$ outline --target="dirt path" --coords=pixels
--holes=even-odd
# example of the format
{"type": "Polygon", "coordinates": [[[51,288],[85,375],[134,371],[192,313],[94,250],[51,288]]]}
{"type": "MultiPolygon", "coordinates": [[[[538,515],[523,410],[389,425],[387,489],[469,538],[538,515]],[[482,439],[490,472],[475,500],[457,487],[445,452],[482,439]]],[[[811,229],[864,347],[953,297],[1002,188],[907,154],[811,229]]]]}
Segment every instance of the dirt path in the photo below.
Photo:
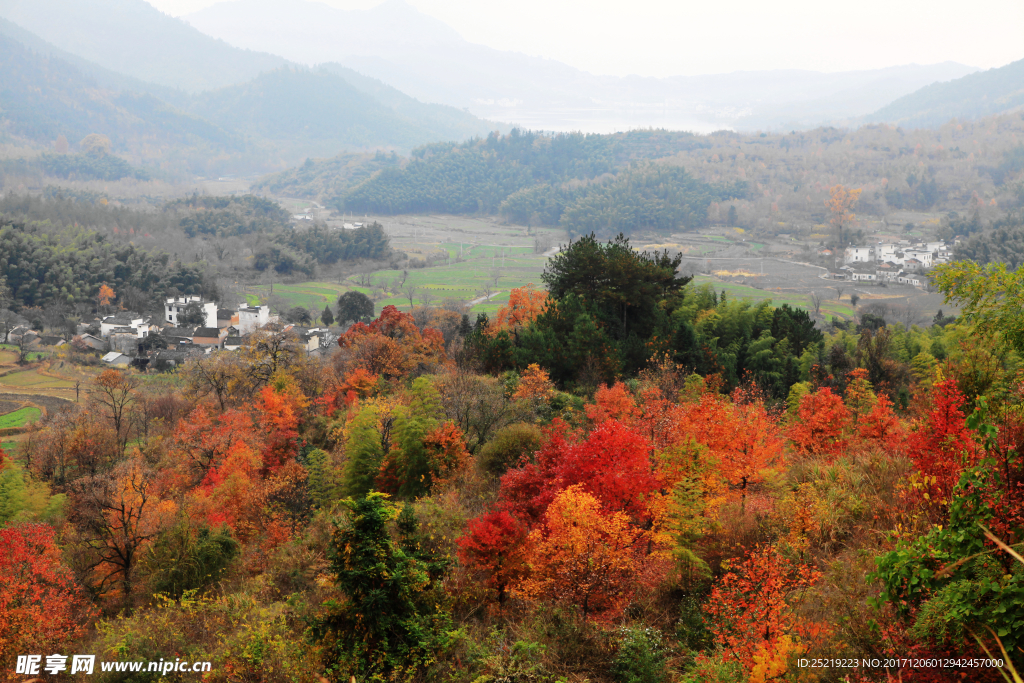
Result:
{"type": "Polygon", "coordinates": [[[501,291],[490,294],[491,295],[487,296],[478,298],[467,302],[467,305],[472,306],[482,303],[487,300],[492,299],[502,293],[501,291]]]}

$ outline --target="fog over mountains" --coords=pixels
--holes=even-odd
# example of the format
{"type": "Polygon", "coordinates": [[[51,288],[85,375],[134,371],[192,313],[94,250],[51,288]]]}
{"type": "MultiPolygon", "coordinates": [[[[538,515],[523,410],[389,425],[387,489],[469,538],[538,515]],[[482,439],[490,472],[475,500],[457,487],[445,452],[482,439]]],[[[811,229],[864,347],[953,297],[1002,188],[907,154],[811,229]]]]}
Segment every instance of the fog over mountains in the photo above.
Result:
{"type": "Polygon", "coordinates": [[[650,126],[706,132],[716,129],[800,128],[828,123],[846,124],[926,85],[961,77],[977,69],[955,63],[898,66],[885,69],[828,74],[794,70],[667,78],[596,76],[558,62],[471,44],[443,22],[423,14],[403,0],[390,0],[369,10],[346,11],[308,0],[231,0],[183,17],[193,26],[236,47],[263,50],[303,64],[337,62],[385,82],[421,100],[465,108],[479,117],[516,123],[531,128],[604,132],[650,126]]]}

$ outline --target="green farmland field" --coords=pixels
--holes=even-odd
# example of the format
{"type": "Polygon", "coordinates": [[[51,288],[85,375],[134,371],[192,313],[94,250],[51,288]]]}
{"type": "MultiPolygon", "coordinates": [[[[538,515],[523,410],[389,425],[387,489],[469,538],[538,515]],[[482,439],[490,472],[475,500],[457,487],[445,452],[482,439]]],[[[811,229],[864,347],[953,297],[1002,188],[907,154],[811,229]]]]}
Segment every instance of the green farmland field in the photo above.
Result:
{"type": "Polygon", "coordinates": [[[19,428],[24,426],[28,423],[39,419],[41,415],[40,409],[36,407],[24,407],[14,411],[0,416],[0,429],[19,428]]]}

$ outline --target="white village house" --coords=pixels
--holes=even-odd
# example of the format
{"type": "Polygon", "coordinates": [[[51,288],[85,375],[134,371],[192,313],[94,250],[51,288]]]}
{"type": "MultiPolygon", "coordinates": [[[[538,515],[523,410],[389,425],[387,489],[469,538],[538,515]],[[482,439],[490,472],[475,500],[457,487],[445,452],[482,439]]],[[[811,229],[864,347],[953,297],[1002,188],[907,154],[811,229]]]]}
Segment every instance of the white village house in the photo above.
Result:
{"type": "Polygon", "coordinates": [[[151,319],[134,312],[123,311],[113,315],[104,317],[101,322],[100,327],[100,333],[102,337],[108,338],[115,329],[122,334],[127,330],[133,331],[137,339],[141,339],[147,337],[151,330],[151,319]]]}
{"type": "Polygon", "coordinates": [[[169,298],[165,300],[163,323],[169,323],[174,327],[178,327],[178,314],[182,313],[187,306],[192,303],[198,303],[204,314],[204,319],[202,327],[217,327],[217,306],[215,302],[211,302],[205,301],[202,297],[195,295],[186,295],[181,297],[169,298]]]}
{"type": "Polygon", "coordinates": [[[251,306],[247,303],[239,304],[238,311],[239,318],[237,326],[238,331],[242,334],[249,334],[257,329],[266,325],[271,322],[270,313],[270,307],[266,305],[258,306],[251,306]]]}

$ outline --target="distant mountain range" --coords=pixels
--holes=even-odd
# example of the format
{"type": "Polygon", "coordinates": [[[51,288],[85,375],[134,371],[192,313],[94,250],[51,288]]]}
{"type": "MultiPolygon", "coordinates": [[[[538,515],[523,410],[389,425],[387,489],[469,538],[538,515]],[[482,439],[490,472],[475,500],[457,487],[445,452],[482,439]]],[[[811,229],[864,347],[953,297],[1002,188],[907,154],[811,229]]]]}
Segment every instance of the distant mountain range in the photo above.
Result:
{"type": "Polygon", "coordinates": [[[928,84],[959,78],[976,69],[953,63],[827,74],[793,70],[666,78],[596,76],[561,63],[471,44],[443,22],[421,13],[403,0],[390,0],[369,10],[346,11],[308,0],[234,0],[214,5],[184,17],[193,27],[238,47],[265,50],[303,64],[335,62],[381,80],[421,100],[465,108],[480,117],[511,122],[537,129],[606,132],[638,127],[661,127],[706,132],[727,127],[745,130],[805,128],[854,120],[928,84]]]}
{"type": "Polygon", "coordinates": [[[508,128],[449,106],[422,103],[385,84],[336,64],[310,69],[273,56],[232,47],[155,10],[142,0],[31,0],[0,0],[0,43],[0,89],[4,94],[0,107],[0,133],[47,147],[61,134],[73,144],[91,132],[110,136],[114,152],[139,163],[201,174],[271,170],[300,162],[307,157],[329,157],[343,151],[384,149],[404,152],[429,142],[456,141],[508,128]],[[152,50],[144,47],[148,36],[152,38],[152,50]],[[125,40],[112,39],[123,33],[125,40]]]}
{"type": "Polygon", "coordinates": [[[444,23],[418,12],[402,0],[392,0],[367,11],[343,11],[309,0],[236,0],[218,4],[180,20],[163,14],[143,0],[0,0],[0,90],[0,139],[46,147],[60,134],[73,143],[92,132],[108,134],[116,153],[145,166],[202,174],[273,171],[315,157],[380,150],[406,152],[425,143],[462,140],[512,128],[505,121],[537,130],[579,130],[594,132],[653,127],[704,132],[722,128],[783,130],[884,121],[910,126],[935,125],[955,116],[970,117],[1009,111],[1024,104],[1024,62],[984,72],[954,63],[829,74],[806,71],[778,71],[668,78],[595,76],[561,63],[470,44],[444,23]]]}

